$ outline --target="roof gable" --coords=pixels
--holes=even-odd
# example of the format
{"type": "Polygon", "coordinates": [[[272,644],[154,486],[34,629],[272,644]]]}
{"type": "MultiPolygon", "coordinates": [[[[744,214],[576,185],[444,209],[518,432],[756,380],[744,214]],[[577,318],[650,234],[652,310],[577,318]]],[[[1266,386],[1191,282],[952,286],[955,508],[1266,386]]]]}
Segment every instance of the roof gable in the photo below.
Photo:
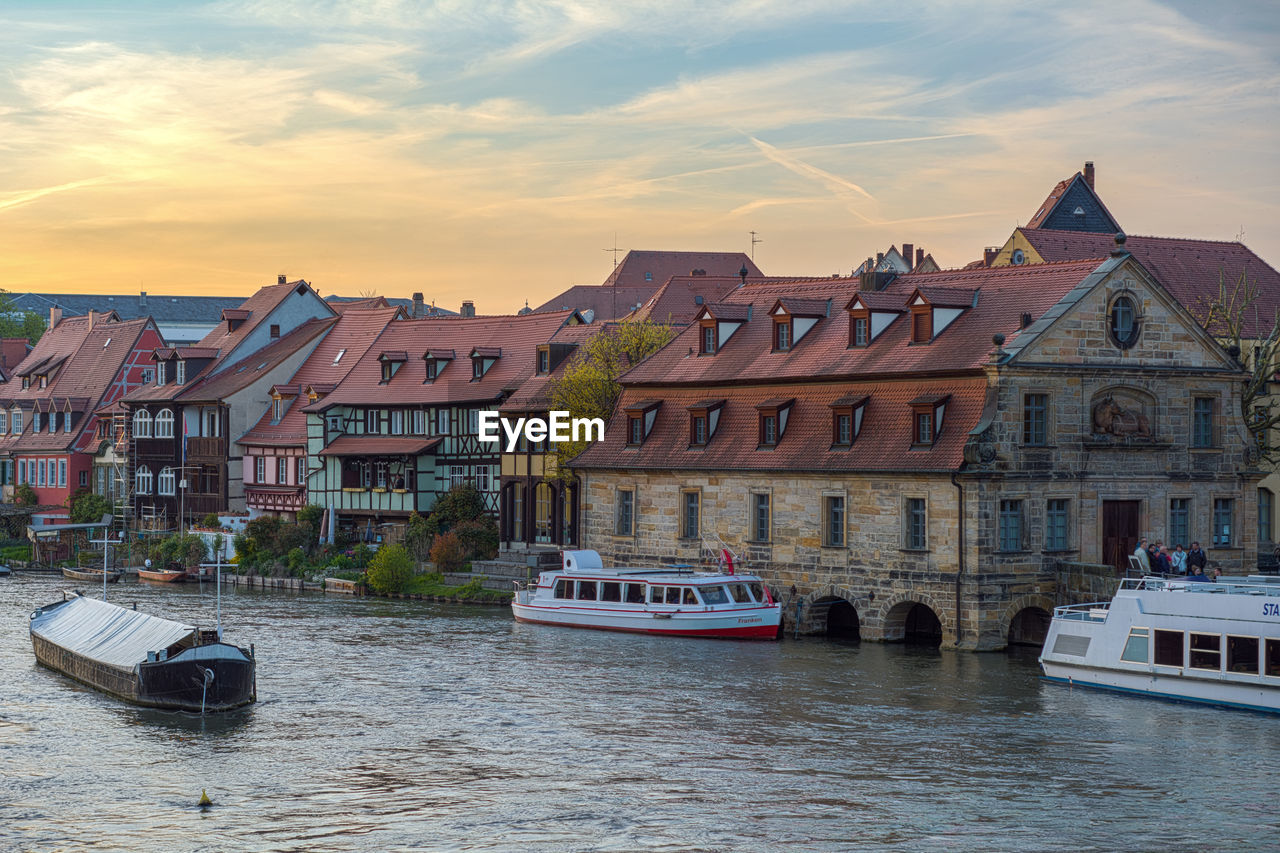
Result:
{"type": "Polygon", "coordinates": [[[1058,183],[1025,227],[1105,233],[1114,233],[1122,229],[1081,173],[1077,173],[1071,178],[1058,183]]]}

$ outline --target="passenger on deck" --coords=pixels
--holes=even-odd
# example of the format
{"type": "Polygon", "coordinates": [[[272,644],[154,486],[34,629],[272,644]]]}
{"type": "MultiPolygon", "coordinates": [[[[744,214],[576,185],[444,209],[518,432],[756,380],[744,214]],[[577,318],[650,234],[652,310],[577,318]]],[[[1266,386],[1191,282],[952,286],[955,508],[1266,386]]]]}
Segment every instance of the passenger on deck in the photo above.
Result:
{"type": "Polygon", "coordinates": [[[1170,555],[1171,562],[1174,572],[1181,575],[1185,575],[1187,571],[1187,553],[1183,548],[1182,543],[1177,543],[1175,549],[1170,555]]]}
{"type": "Polygon", "coordinates": [[[1147,548],[1147,541],[1144,537],[1139,543],[1133,554],[1140,565],[1143,574],[1148,574],[1151,570],[1151,566],[1150,557],[1147,548]]]}
{"type": "Polygon", "coordinates": [[[1173,570],[1171,560],[1167,548],[1158,543],[1157,547],[1155,568],[1158,573],[1167,576],[1172,574],[1173,570]]]}
{"type": "Polygon", "coordinates": [[[1197,566],[1203,569],[1207,564],[1207,557],[1200,547],[1198,541],[1193,541],[1187,555],[1187,564],[1189,570],[1197,566]]]}
{"type": "Polygon", "coordinates": [[[1193,569],[1192,573],[1187,576],[1187,581],[1198,582],[1210,582],[1209,578],[1205,576],[1202,567],[1197,566],[1193,569]]]}

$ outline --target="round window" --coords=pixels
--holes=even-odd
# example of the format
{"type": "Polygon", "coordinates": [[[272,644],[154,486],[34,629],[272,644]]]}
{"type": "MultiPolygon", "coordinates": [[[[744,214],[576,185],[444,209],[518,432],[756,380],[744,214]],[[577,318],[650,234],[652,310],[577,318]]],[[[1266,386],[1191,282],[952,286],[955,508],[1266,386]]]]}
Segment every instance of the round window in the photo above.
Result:
{"type": "Polygon", "coordinates": [[[1013,265],[1023,265],[1025,262],[1025,255],[1022,249],[1014,249],[1011,256],[1011,261],[1013,265]]]}
{"type": "Polygon", "coordinates": [[[1114,344],[1123,349],[1127,349],[1133,346],[1137,341],[1139,333],[1139,321],[1133,299],[1127,295],[1121,295],[1112,302],[1110,310],[1109,323],[1109,330],[1114,344]]]}

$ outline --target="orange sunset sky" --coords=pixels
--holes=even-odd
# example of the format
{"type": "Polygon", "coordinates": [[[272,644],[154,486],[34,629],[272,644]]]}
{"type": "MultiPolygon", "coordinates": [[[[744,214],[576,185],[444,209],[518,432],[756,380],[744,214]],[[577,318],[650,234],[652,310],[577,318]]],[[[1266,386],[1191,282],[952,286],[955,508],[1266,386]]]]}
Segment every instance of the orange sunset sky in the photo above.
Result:
{"type": "Polygon", "coordinates": [[[323,294],[406,296],[415,291],[450,309],[471,298],[483,314],[539,304],[572,284],[601,282],[612,269],[614,239],[620,248],[751,251],[749,231],[759,232],[755,262],[769,275],[848,273],[863,257],[905,240],[927,249],[943,266],[963,266],[1030,218],[1054,184],[1094,160],[1099,193],[1128,233],[1243,240],[1272,265],[1279,265],[1280,60],[1277,6],[1143,2],[1074,4],[791,2],[311,2],[131,3],[118,8],[56,2],[9,2],[0,7],[0,287],[13,291],[247,295],[281,273],[310,280],[323,294]]]}

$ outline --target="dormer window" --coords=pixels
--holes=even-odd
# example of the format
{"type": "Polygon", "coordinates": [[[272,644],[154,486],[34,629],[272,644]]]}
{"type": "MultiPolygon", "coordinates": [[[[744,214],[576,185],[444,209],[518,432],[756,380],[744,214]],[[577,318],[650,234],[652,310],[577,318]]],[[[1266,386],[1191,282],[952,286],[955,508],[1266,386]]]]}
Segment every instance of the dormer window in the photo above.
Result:
{"type": "Polygon", "coordinates": [[[24,376],[22,380],[22,389],[26,390],[30,388],[30,376],[24,376]]]}
{"type": "Polygon", "coordinates": [[[715,354],[716,350],[716,327],[714,323],[708,323],[701,326],[700,350],[700,354],[705,355],[715,354]]]}
{"type": "Polygon", "coordinates": [[[788,351],[791,347],[792,328],[790,318],[786,317],[785,319],[779,319],[775,318],[773,349],[776,351],[788,351]]]}
{"type": "Polygon", "coordinates": [[[222,319],[226,321],[228,334],[235,332],[250,316],[250,311],[243,309],[224,309],[222,313],[222,319]]]}
{"type": "Polygon", "coordinates": [[[11,434],[18,435],[23,432],[23,414],[22,410],[18,408],[13,408],[11,415],[11,434]]]}
{"type": "Polygon", "coordinates": [[[272,423],[279,423],[282,418],[284,411],[284,399],[278,396],[273,398],[272,409],[272,423]]]}
{"type": "Polygon", "coordinates": [[[689,406],[690,421],[689,442],[689,447],[701,447],[706,445],[715,434],[725,403],[724,399],[701,400],[689,406]]]}
{"type": "Polygon", "coordinates": [[[774,447],[780,442],[785,432],[789,419],[789,415],[795,400],[791,399],[776,399],[768,400],[756,406],[758,414],[758,449],[766,449],[774,447]]]}
{"type": "Polygon", "coordinates": [[[32,431],[37,434],[41,429],[41,413],[38,411],[34,411],[32,419],[32,431]]]}
{"type": "Polygon", "coordinates": [[[179,385],[185,384],[186,378],[186,369],[185,360],[179,359],[175,365],[175,383],[179,385]]]}
{"type": "Polygon", "coordinates": [[[548,347],[541,347],[537,350],[536,367],[536,373],[540,375],[547,375],[550,371],[550,351],[548,347]]]}
{"type": "Polygon", "coordinates": [[[867,395],[849,395],[836,400],[831,404],[832,416],[832,449],[850,448],[860,433],[866,405],[869,399],[867,395]]]}
{"type": "Polygon", "coordinates": [[[949,395],[924,395],[911,401],[913,434],[912,439],[913,448],[928,448],[935,444],[944,427],[944,419],[949,395]]]}
{"type": "Polygon", "coordinates": [[[163,360],[157,363],[156,374],[156,386],[163,386],[166,382],[166,364],[163,360]]]}
{"type": "Polygon", "coordinates": [[[822,300],[783,298],[776,301],[770,311],[774,321],[773,338],[773,351],[789,351],[824,317],[829,316],[830,300],[822,300]]]}
{"type": "Polygon", "coordinates": [[[473,369],[472,382],[482,379],[501,356],[501,349],[494,347],[476,347],[470,353],[473,369]]]}
{"type": "Polygon", "coordinates": [[[39,388],[44,389],[48,387],[48,375],[39,375],[39,388]]]}
{"type": "Polygon", "coordinates": [[[433,381],[437,378],[439,369],[439,363],[437,360],[428,358],[426,361],[426,381],[433,381]]]}
{"type": "Polygon", "coordinates": [[[49,414],[49,426],[48,433],[53,434],[57,432],[58,412],[52,410],[49,414]]]}
{"type": "Polygon", "coordinates": [[[656,420],[657,413],[662,401],[650,400],[627,406],[624,410],[627,417],[627,447],[636,447],[641,446],[651,433],[656,420]]]}
{"type": "Polygon", "coordinates": [[[456,353],[452,350],[438,349],[431,349],[424,353],[423,357],[425,365],[425,382],[433,382],[447,366],[449,362],[454,359],[456,353]]]}
{"type": "Polygon", "coordinates": [[[381,375],[380,384],[386,384],[392,379],[403,365],[407,359],[407,353],[403,351],[387,351],[380,354],[379,359],[381,366],[381,375]]]}
{"type": "Polygon", "coordinates": [[[908,301],[911,318],[911,344],[927,344],[937,337],[967,309],[978,305],[980,290],[945,287],[918,287],[912,294],[908,301]]]}
{"type": "Polygon", "coordinates": [[[933,319],[931,306],[925,305],[912,307],[912,328],[911,343],[928,343],[932,338],[933,319]]]}
{"type": "Polygon", "coordinates": [[[699,355],[711,355],[723,348],[738,328],[751,319],[752,306],[726,303],[704,304],[693,317],[700,327],[699,340],[699,355]]]}
{"type": "Polygon", "coordinates": [[[864,347],[868,345],[869,341],[869,316],[855,316],[851,318],[851,340],[850,345],[854,347],[864,347]]]}

